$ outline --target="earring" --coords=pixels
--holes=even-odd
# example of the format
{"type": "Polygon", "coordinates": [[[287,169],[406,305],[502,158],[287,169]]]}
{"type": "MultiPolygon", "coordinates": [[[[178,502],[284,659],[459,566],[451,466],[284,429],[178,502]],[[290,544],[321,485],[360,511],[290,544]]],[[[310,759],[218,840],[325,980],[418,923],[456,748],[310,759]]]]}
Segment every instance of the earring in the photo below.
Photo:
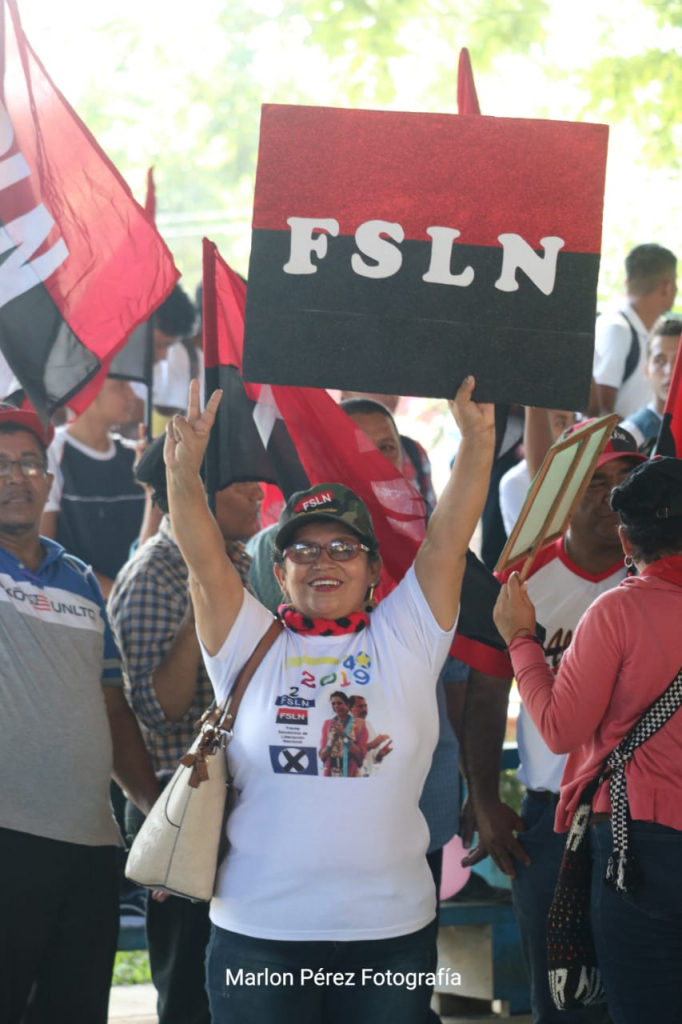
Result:
{"type": "Polygon", "coordinates": [[[372,611],[376,607],[377,603],[375,599],[375,592],[377,583],[371,583],[369,589],[365,605],[367,612],[372,611]]]}
{"type": "Polygon", "coordinates": [[[632,556],[628,554],[628,555],[625,556],[624,561],[624,565],[629,569],[633,567],[634,566],[634,562],[632,556]]]}

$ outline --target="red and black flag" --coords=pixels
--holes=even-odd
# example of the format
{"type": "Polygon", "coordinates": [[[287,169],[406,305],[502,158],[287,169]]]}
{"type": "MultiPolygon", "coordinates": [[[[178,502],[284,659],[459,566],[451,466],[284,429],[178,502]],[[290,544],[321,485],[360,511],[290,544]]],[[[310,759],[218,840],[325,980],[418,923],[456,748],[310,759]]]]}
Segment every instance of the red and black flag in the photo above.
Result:
{"type": "Polygon", "coordinates": [[[466,373],[476,374],[478,400],[577,408],[586,401],[591,374],[608,128],[602,125],[451,115],[267,105],[262,110],[245,333],[244,372],[245,380],[451,398],[466,373]]]}
{"type": "Polygon", "coordinates": [[[166,297],[179,276],[167,247],[126,184],[56,87],[22,32],[16,0],[2,0],[3,13],[7,12],[0,117],[0,254],[5,254],[0,267],[0,349],[39,414],[45,419],[63,404],[79,405],[71,400],[104,366],[135,330],[166,297]]]}
{"type": "Polygon", "coordinates": [[[206,395],[219,388],[223,390],[223,397],[212,433],[206,458],[207,488],[212,494],[234,482],[253,480],[278,485],[287,497],[296,490],[308,488],[309,482],[269,387],[243,384],[241,376],[246,283],[225,263],[213,242],[203,239],[203,337],[206,395]]]}
{"type": "Polygon", "coordinates": [[[665,404],[663,418],[654,450],[653,455],[682,458],[682,339],[677,353],[672,376],[665,404]]]}

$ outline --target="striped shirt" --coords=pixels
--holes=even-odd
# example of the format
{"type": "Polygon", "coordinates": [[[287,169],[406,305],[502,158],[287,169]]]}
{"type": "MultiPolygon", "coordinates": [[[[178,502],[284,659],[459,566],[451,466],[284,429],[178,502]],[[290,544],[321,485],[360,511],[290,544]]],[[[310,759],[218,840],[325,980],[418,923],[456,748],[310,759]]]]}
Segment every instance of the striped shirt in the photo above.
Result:
{"type": "MultiPolygon", "coordinates": [[[[188,711],[177,721],[168,721],[156,695],[152,676],[164,660],[176,636],[188,606],[188,571],[172,533],[168,517],[164,517],[158,533],[143,545],[118,574],[109,599],[108,611],[121,653],[127,695],[140,724],[155,770],[174,769],[194,738],[196,722],[213,698],[213,690],[202,660],[199,664],[194,695],[188,711]]],[[[251,560],[241,543],[232,542],[228,553],[243,582],[247,584],[251,560]]]]}

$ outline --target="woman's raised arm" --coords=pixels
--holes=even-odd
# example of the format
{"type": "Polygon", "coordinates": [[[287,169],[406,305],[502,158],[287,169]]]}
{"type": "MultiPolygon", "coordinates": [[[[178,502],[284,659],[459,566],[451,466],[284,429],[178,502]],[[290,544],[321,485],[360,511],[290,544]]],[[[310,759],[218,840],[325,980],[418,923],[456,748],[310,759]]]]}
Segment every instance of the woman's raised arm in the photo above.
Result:
{"type": "Polygon", "coordinates": [[[488,491],[495,444],[494,405],[478,404],[470,400],[476,381],[471,375],[463,381],[454,400],[448,403],[460,429],[462,437],[450,478],[430,519],[425,539],[414,562],[417,579],[436,620],[443,630],[451,629],[457,616],[468,546],[482,512],[488,491]]]}
{"type": "Polygon", "coordinates": [[[198,632],[209,654],[214,655],[220,650],[241,608],[243,599],[243,585],[226,552],[224,539],[208,506],[200,471],[210,433],[222,395],[220,391],[213,392],[202,414],[200,407],[199,382],[194,379],[190,385],[187,417],[177,415],[167,424],[164,450],[170,516],[173,533],[189,571],[191,592],[198,632]]]}

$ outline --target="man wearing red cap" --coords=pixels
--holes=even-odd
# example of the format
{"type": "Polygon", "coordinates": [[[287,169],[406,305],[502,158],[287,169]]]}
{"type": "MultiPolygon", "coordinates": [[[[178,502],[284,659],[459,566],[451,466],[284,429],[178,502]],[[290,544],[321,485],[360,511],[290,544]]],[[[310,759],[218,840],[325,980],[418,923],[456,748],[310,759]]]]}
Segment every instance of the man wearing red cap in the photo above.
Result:
{"type": "MultiPolygon", "coordinates": [[[[463,725],[463,757],[479,835],[479,846],[464,862],[474,864],[490,853],[500,869],[511,876],[514,907],[521,934],[524,956],[531,981],[533,1024],[604,1024],[610,1019],[603,1006],[575,1011],[555,1009],[548,986],[546,951],[546,922],[565,846],[565,836],[552,831],[565,757],[551,753],[522,706],[517,725],[519,760],[518,778],[526,787],[520,817],[499,799],[499,766],[513,672],[500,658],[493,664],[491,648],[473,650],[471,640],[460,657],[474,666],[467,691],[463,725]]],[[[556,672],[581,616],[600,594],[617,586],[627,573],[617,531],[618,517],[610,508],[610,493],[645,457],[637,453],[635,438],[617,426],[596,467],[583,497],[577,507],[566,535],[545,547],[536,558],[528,578],[528,592],[546,631],[545,658],[556,672]]],[[[503,582],[522,566],[516,564],[499,576],[503,582]]]]}
{"type": "Polygon", "coordinates": [[[146,812],[159,791],[137,723],[123,696],[121,670],[100,590],[91,570],[56,543],[39,535],[39,524],[51,483],[45,451],[53,436],[33,412],[0,405],[0,746],[3,762],[3,787],[0,799],[0,1018],[3,1022],[83,1020],[91,1024],[106,1024],[109,989],[118,933],[118,883],[115,854],[121,839],[109,803],[109,785],[112,774],[146,812]]]}

